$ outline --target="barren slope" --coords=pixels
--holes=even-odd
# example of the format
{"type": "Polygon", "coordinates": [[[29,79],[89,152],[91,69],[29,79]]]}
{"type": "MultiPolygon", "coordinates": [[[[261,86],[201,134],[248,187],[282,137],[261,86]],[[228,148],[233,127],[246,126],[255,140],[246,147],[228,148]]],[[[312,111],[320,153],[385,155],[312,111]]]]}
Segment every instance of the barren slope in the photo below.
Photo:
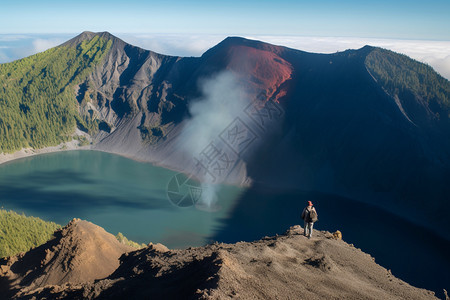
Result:
{"type": "Polygon", "coordinates": [[[106,232],[103,228],[86,221],[74,219],[65,227],[55,232],[55,238],[41,246],[14,257],[0,259],[0,292],[13,293],[19,290],[24,291],[31,290],[48,285],[60,285],[66,283],[78,283],[87,282],[105,277],[112,273],[119,265],[119,257],[126,252],[136,249],[122,244],[111,234],[106,232]]]}
{"type": "MultiPolygon", "coordinates": [[[[201,177],[201,173],[209,173],[218,182],[240,185],[254,182],[280,189],[290,188],[334,194],[373,204],[434,231],[446,239],[450,239],[449,203],[450,153],[450,82],[422,63],[389,51],[367,46],[360,49],[328,54],[315,54],[236,37],[229,37],[199,57],[176,57],[159,54],[130,45],[106,32],[101,33],[85,32],[64,44],[77,53],[77,59],[90,68],[71,68],[84,76],[71,76],[66,105],[73,108],[79,129],[89,132],[93,142],[92,149],[116,153],[201,177]],[[199,134],[187,137],[183,129],[193,122],[189,108],[212,89],[202,90],[202,83],[207,79],[217,79],[220,72],[228,72],[237,77],[238,87],[232,86],[218,94],[222,107],[233,107],[234,91],[242,89],[243,99],[253,103],[235,113],[223,124],[213,124],[226,114],[220,108],[205,106],[204,111],[218,114],[201,123],[193,132],[199,134]],[[96,40],[108,45],[92,66],[83,53],[97,53],[96,40]],[[220,150],[214,161],[207,157],[199,163],[201,157],[212,144],[220,150]],[[220,128],[210,137],[201,135],[202,128],[220,128]],[[200,149],[186,151],[193,144],[202,144],[200,149]]],[[[47,66],[40,66],[33,78],[47,82],[42,88],[35,88],[26,80],[15,92],[21,100],[26,91],[33,90],[33,98],[43,90],[52,90],[53,84],[46,72],[47,66]]],[[[55,118],[41,118],[46,125],[54,120],[67,120],[49,106],[55,118]]],[[[27,105],[18,103],[15,112],[26,120],[27,105]]],[[[73,67],[73,61],[61,61],[60,65],[73,67]]],[[[52,99],[58,95],[58,90],[43,98],[52,99]]],[[[20,141],[24,135],[17,131],[15,135],[20,141]]],[[[2,128],[15,128],[6,122],[2,128]]],[[[24,71],[39,67],[31,64],[24,71]]],[[[57,140],[67,140],[67,136],[59,136],[57,140]]],[[[18,73],[15,79],[22,81],[18,73]]]]}
{"type": "MultiPolygon", "coordinates": [[[[124,254],[120,259],[121,263],[114,273],[105,279],[93,281],[94,278],[106,277],[106,271],[95,275],[87,257],[78,261],[91,275],[89,282],[80,283],[79,277],[70,276],[64,280],[52,280],[52,284],[67,283],[59,286],[52,285],[42,288],[43,284],[23,288],[18,295],[25,299],[48,297],[52,299],[223,299],[231,298],[246,299],[436,299],[433,292],[413,287],[395,277],[387,270],[375,263],[373,258],[341,240],[335,240],[331,234],[326,232],[316,232],[316,236],[309,240],[301,235],[302,229],[298,226],[293,226],[285,235],[264,238],[260,241],[231,244],[215,244],[197,248],[190,248],[183,250],[169,250],[161,245],[150,245],[146,248],[124,254]]],[[[77,228],[85,224],[93,225],[86,222],[71,223],[66,229],[71,232],[73,227],[77,228]]],[[[59,268],[48,270],[48,277],[62,274],[59,268]]],[[[103,240],[88,240],[91,245],[103,244],[103,240]]],[[[112,254],[105,250],[99,250],[105,258],[112,254]]],[[[95,270],[102,270],[102,265],[96,265],[95,270]]],[[[69,238],[72,234],[68,233],[65,237],[69,238]]]]}

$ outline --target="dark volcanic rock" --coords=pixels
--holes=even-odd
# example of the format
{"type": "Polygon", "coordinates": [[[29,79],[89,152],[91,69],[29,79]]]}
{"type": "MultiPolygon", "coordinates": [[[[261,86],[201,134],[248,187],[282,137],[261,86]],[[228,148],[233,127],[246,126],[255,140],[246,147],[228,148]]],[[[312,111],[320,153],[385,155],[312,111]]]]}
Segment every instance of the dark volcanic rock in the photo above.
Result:
{"type": "Polygon", "coordinates": [[[450,83],[428,67],[398,54],[369,46],[332,54],[314,54],[236,37],[226,39],[199,57],[187,58],[168,56],[134,47],[107,33],[85,32],[63,45],[75,46],[96,36],[112,41],[112,46],[105,58],[74,91],[79,103],[79,111],[82,116],[98,119],[99,131],[94,137],[93,149],[117,153],[201,177],[206,176],[214,177],[212,181],[243,185],[257,182],[267,187],[296,189],[334,194],[373,204],[435,231],[450,240],[449,198],[450,158],[450,83]],[[202,89],[206,79],[213,79],[223,72],[232,73],[237,84],[220,92],[223,99],[221,106],[211,108],[217,111],[216,115],[201,124],[202,128],[214,127],[214,121],[222,116],[220,110],[237,104],[231,97],[242,94],[242,109],[218,130],[214,138],[198,136],[187,138],[185,129],[192,123],[190,107],[209,92],[202,89]],[[186,150],[205,138],[210,142],[209,146],[194,152],[186,150]],[[247,136],[236,136],[243,128],[247,136]],[[207,157],[202,162],[195,155],[207,157]]]}
{"type": "MultiPolygon", "coordinates": [[[[314,54],[236,37],[227,38],[198,58],[185,58],[166,56],[134,47],[106,33],[98,33],[101,37],[113,40],[113,45],[105,60],[80,86],[79,92],[96,92],[98,102],[89,105],[108,126],[98,134],[93,148],[125,155],[196,175],[202,172],[215,171],[225,173],[219,180],[234,184],[243,184],[253,181],[277,188],[293,188],[331,193],[374,204],[429,228],[450,240],[450,220],[446,216],[450,208],[447,200],[450,195],[450,124],[448,99],[449,83],[430,68],[425,79],[417,72],[426,66],[401,55],[369,46],[333,54],[314,54]],[[189,123],[188,105],[202,96],[201,83],[207,78],[212,78],[225,70],[235,75],[248,102],[254,104],[255,110],[244,109],[238,117],[252,130],[250,138],[255,138],[255,142],[236,155],[227,152],[228,146],[220,143],[219,148],[226,153],[230,168],[223,172],[217,167],[203,170],[186,150],[189,143],[199,143],[196,139],[185,140],[183,128],[189,123]],[[429,99],[420,90],[439,91],[429,99]],[[144,141],[142,136],[155,131],[159,134],[152,135],[150,141],[144,141]],[[419,78],[414,86],[406,80],[413,77],[419,78]],[[374,70],[391,75],[381,79],[374,70]],[[270,118],[278,121],[270,123],[270,118]]],[[[74,44],[93,37],[95,33],[84,33],[67,43],[74,44]]]]}

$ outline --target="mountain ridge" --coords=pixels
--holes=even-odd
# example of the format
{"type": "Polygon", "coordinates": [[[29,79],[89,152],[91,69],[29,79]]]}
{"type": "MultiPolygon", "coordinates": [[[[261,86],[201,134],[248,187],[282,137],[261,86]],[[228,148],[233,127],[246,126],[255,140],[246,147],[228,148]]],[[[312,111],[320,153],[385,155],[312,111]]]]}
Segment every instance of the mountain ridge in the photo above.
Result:
{"type": "MultiPolygon", "coordinates": [[[[62,115],[44,101],[39,122],[28,124],[27,114],[39,111],[20,99],[29,89],[36,98],[51,99],[56,92],[41,94],[57,80],[47,74],[44,65],[30,81],[19,82],[25,74],[37,66],[27,59],[17,62],[24,71],[8,77],[10,64],[0,65],[0,84],[17,83],[8,92],[14,91],[14,97],[0,95],[2,112],[8,110],[25,120],[17,126],[3,114],[0,124],[0,147],[17,138],[23,147],[31,143],[26,139],[43,136],[49,130],[39,124],[57,127],[67,122],[66,130],[45,143],[53,145],[72,139],[69,129],[75,130],[75,125],[92,140],[92,149],[116,153],[191,174],[199,174],[195,159],[203,152],[186,153],[185,130],[192,118],[192,104],[205,100],[205,79],[220,81],[222,71],[232,75],[234,84],[228,88],[223,101],[230,101],[230,108],[235,101],[226,97],[228,92],[238,90],[243,99],[252,105],[239,110],[239,120],[249,127],[256,142],[243,150],[227,154],[234,159],[233,165],[222,174],[215,174],[221,182],[244,185],[254,181],[271,186],[323,191],[374,204],[433,230],[449,240],[450,224],[444,214],[450,210],[446,199],[450,192],[445,180],[450,176],[449,112],[441,95],[448,96],[450,83],[431,69],[395,53],[382,51],[370,46],[331,54],[316,54],[236,37],[226,39],[199,57],[188,58],[167,56],[132,46],[109,34],[85,32],[71,40],[71,44],[79,43],[77,60],[88,63],[85,52],[94,57],[98,49],[97,43],[111,44],[87,71],[86,77],[77,77],[59,105],[65,105],[70,113],[62,115]],[[42,80],[46,85],[35,90],[32,81],[42,80]],[[422,203],[424,198],[431,199],[424,212],[422,203]],[[369,63],[367,57],[375,52],[369,63]],[[45,110],[53,113],[46,117],[45,110]]],[[[223,150],[228,149],[218,131],[210,143],[220,143],[223,150]]],[[[63,51],[58,47],[42,55],[53,61],[52,51],[63,51]]],[[[66,62],[61,54],[61,65],[68,65],[72,60],[66,62]]],[[[226,130],[232,119],[219,130],[226,130]]]]}
{"type": "Polygon", "coordinates": [[[433,292],[413,287],[397,278],[384,268],[376,264],[371,256],[339,239],[339,235],[323,231],[315,231],[315,236],[310,240],[303,236],[301,227],[297,225],[288,229],[285,234],[265,238],[252,242],[241,242],[234,244],[217,243],[200,247],[180,250],[168,249],[160,244],[150,244],[145,248],[135,251],[121,244],[110,234],[90,222],[74,219],[66,226],[55,233],[56,237],[47,243],[24,254],[1,260],[0,290],[2,294],[21,299],[45,298],[58,299],[114,299],[151,297],[169,299],[222,299],[226,297],[253,298],[302,298],[306,296],[312,299],[384,299],[397,298],[420,299],[437,299],[433,292]],[[32,266],[37,266],[32,272],[28,272],[32,266]]]}

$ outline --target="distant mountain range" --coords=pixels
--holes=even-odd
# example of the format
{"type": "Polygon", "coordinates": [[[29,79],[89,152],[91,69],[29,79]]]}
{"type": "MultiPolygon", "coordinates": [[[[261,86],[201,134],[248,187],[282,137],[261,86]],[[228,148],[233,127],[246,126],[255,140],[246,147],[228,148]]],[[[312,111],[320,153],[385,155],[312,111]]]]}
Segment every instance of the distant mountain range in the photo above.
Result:
{"type": "Polygon", "coordinates": [[[60,46],[18,61],[0,65],[0,148],[2,152],[12,152],[28,147],[39,148],[69,141],[79,135],[92,141],[92,148],[124,155],[193,174],[211,183],[260,184],[273,187],[328,192],[377,205],[431,229],[450,240],[450,222],[447,216],[450,206],[450,83],[430,67],[397,53],[369,46],[332,54],[315,54],[236,37],[229,37],[199,57],[176,57],[162,55],[130,45],[108,33],[85,32],[60,46]]]}

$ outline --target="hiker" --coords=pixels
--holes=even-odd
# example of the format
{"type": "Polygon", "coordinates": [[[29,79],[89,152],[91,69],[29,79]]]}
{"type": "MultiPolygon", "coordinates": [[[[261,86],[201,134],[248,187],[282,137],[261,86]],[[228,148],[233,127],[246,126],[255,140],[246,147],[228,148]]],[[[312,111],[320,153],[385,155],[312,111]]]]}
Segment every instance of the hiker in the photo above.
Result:
{"type": "Polygon", "coordinates": [[[301,217],[304,221],[304,236],[306,236],[310,239],[312,237],[313,225],[318,219],[318,216],[316,211],[311,201],[308,201],[308,206],[304,208],[301,217]]]}

